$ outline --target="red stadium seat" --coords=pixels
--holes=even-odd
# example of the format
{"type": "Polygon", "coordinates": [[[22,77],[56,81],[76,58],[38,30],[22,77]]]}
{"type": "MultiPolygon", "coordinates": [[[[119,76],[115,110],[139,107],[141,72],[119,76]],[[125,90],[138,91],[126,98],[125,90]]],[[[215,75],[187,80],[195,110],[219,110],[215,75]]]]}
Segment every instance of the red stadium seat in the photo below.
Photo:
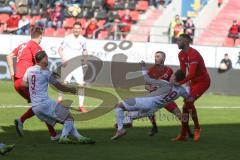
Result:
{"type": "Polygon", "coordinates": [[[1,14],[0,15],[0,23],[6,23],[6,22],[9,18],[9,14],[3,13],[1,14]]]}
{"type": "Polygon", "coordinates": [[[63,23],[63,27],[66,28],[72,28],[74,23],[76,22],[76,19],[74,18],[66,18],[63,23]]]}
{"type": "Polygon", "coordinates": [[[148,1],[138,1],[138,3],[136,7],[136,10],[142,11],[146,11],[148,8],[148,1]]]}
{"type": "Polygon", "coordinates": [[[120,10],[119,9],[118,14],[121,18],[124,16],[125,12],[125,10],[120,10]]]}
{"type": "Polygon", "coordinates": [[[106,20],[99,20],[98,22],[98,26],[101,27],[103,27],[106,22],[106,20]]]}
{"type": "Polygon", "coordinates": [[[65,33],[65,35],[68,35],[72,33],[72,29],[67,29],[65,33]]]}
{"type": "Polygon", "coordinates": [[[102,40],[107,39],[108,35],[108,31],[101,31],[99,34],[97,39],[98,39],[102,40]]]}
{"type": "Polygon", "coordinates": [[[57,29],[57,30],[55,34],[55,36],[64,37],[65,35],[65,29],[64,28],[61,28],[57,29]]]}
{"type": "Polygon", "coordinates": [[[82,19],[77,19],[77,21],[81,23],[82,27],[83,28],[87,27],[85,26],[86,24],[86,19],[84,18],[80,18],[82,19]]]}
{"type": "Polygon", "coordinates": [[[54,36],[55,30],[56,29],[50,28],[46,28],[44,31],[44,36],[54,36]]]}
{"type": "Polygon", "coordinates": [[[239,47],[240,45],[240,39],[237,39],[235,43],[235,46],[239,47]]]}
{"type": "Polygon", "coordinates": [[[228,37],[225,39],[224,46],[234,46],[234,40],[231,38],[228,37]]]}
{"type": "Polygon", "coordinates": [[[139,17],[139,12],[137,11],[132,11],[131,10],[130,15],[133,21],[138,21],[139,17]]]}

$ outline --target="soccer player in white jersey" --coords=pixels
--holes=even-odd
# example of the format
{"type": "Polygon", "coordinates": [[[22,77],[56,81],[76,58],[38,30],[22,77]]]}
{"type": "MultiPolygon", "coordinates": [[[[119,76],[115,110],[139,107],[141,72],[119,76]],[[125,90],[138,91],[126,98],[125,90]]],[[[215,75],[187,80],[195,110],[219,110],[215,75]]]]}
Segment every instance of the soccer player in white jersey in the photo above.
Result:
{"type": "Polygon", "coordinates": [[[48,95],[48,83],[52,84],[55,87],[63,92],[69,92],[73,94],[77,94],[79,88],[75,87],[64,85],[56,80],[51,72],[47,69],[48,63],[48,59],[47,54],[43,51],[39,51],[35,57],[36,65],[32,66],[33,67],[28,68],[23,78],[22,85],[28,87],[29,89],[32,106],[33,111],[38,118],[48,124],[53,126],[57,123],[63,123],[63,129],[58,143],[73,143],[75,142],[68,138],[69,134],[76,138],[77,142],[83,144],[96,143],[89,138],[80,135],[76,128],[74,126],[73,119],[68,109],[69,108],[64,107],[63,104],[53,101],[48,95]]]}
{"type": "MultiPolygon", "coordinates": [[[[83,65],[81,66],[80,66],[67,75],[67,76],[63,81],[66,83],[70,83],[72,78],[74,78],[79,85],[83,85],[84,81],[84,79],[83,66],[86,67],[87,63],[87,56],[88,56],[86,44],[86,38],[81,35],[82,27],[80,22],[75,22],[73,26],[73,33],[65,37],[58,51],[62,61],[62,64],[67,67],[68,61],[73,58],[83,55],[83,65]]],[[[79,108],[80,112],[87,112],[87,111],[84,107],[84,88],[80,88],[79,91],[78,97],[79,99],[79,108]]],[[[58,101],[61,101],[62,99],[62,95],[60,92],[58,96],[58,101]]]]}
{"type": "MultiPolygon", "coordinates": [[[[157,87],[157,89],[156,90],[152,92],[148,95],[144,97],[138,97],[125,100],[122,102],[116,105],[115,111],[116,115],[117,131],[115,135],[110,139],[114,140],[117,139],[126,134],[126,130],[123,128],[124,120],[124,111],[140,111],[138,115],[130,118],[135,119],[143,117],[146,117],[152,114],[165,106],[169,103],[174,101],[175,100],[180,96],[186,98],[189,94],[187,89],[179,85],[176,85],[177,83],[185,78],[185,74],[180,70],[178,70],[171,76],[170,81],[170,82],[163,80],[157,80],[150,78],[147,72],[144,61],[141,62],[142,69],[142,73],[144,77],[145,83],[153,85],[157,87]]],[[[179,109],[178,108],[179,113],[176,115],[181,115],[181,113],[179,109]]]]}

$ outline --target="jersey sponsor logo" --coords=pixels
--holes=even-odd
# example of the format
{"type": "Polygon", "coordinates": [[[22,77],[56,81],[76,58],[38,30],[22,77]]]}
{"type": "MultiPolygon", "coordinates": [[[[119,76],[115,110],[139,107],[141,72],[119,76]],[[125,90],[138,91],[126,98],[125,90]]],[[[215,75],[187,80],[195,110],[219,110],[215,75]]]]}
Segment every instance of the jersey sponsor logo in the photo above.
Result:
{"type": "Polygon", "coordinates": [[[164,74],[163,77],[163,78],[167,79],[168,78],[168,74],[164,74]]]}

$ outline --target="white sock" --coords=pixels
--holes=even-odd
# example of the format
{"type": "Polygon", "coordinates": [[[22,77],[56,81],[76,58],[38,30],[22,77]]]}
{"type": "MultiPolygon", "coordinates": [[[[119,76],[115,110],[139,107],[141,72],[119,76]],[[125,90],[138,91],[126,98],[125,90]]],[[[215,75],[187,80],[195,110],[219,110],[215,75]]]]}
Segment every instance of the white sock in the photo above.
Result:
{"type": "Polygon", "coordinates": [[[118,107],[115,109],[116,117],[116,121],[118,126],[118,130],[124,129],[123,128],[124,114],[124,112],[122,108],[118,107]]]}
{"type": "Polygon", "coordinates": [[[77,131],[77,129],[73,126],[72,130],[71,130],[70,134],[74,136],[75,138],[80,139],[82,135],[77,131]]]}
{"type": "Polygon", "coordinates": [[[66,121],[65,120],[64,125],[62,132],[61,137],[66,136],[67,137],[71,131],[73,127],[73,121],[66,121]]]}
{"type": "Polygon", "coordinates": [[[84,104],[84,89],[82,88],[78,90],[79,104],[79,105],[81,108],[84,104]]]}

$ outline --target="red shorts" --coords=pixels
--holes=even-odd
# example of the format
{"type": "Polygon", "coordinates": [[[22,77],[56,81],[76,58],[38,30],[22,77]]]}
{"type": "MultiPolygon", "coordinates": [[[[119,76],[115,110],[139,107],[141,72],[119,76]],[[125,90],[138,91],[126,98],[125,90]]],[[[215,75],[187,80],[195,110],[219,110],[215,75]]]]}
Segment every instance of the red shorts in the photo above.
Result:
{"type": "Polygon", "coordinates": [[[207,91],[207,90],[210,86],[210,79],[205,81],[200,81],[196,83],[197,82],[193,83],[190,83],[190,97],[192,97],[196,100],[197,99],[207,91]]]}
{"type": "Polygon", "coordinates": [[[29,91],[27,87],[21,86],[22,79],[20,78],[14,78],[14,85],[15,89],[22,97],[28,101],[29,104],[31,101],[29,91]]]}
{"type": "Polygon", "coordinates": [[[176,107],[177,109],[177,104],[174,102],[172,102],[168,104],[165,106],[165,109],[169,111],[170,112],[172,112],[176,107]]]}

